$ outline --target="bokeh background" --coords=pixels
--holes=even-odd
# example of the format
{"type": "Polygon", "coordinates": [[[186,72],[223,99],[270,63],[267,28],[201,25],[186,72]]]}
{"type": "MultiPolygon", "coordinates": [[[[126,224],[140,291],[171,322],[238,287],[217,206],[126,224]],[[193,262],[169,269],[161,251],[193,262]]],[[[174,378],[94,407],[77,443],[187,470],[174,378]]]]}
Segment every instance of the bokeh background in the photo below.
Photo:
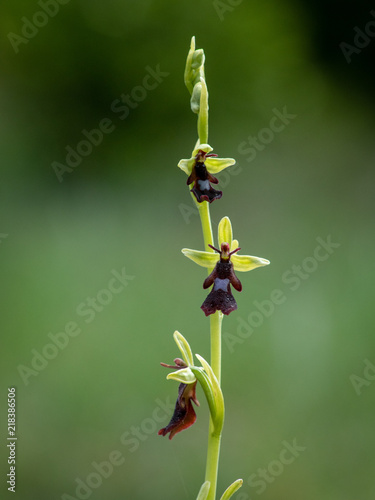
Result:
{"type": "Polygon", "coordinates": [[[237,158],[237,175],[220,176],[224,197],[210,206],[215,228],[222,215],[229,215],[244,253],[267,257],[273,265],[241,275],[244,291],[235,295],[240,309],[224,320],[225,338],[239,343],[223,343],[223,388],[227,406],[218,489],[220,493],[237,477],[245,478],[237,499],[367,500],[373,498],[375,381],[374,299],[374,47],[373,36],[358,38],[349,64],[339,44],[354,44],[354,38],[374,17],[368,2],[277,1],[207,2],[80,0],[58,4],[36,34],[23,26],[42,10],[39,3],[19,0],[1,5],[1,80],[0,84],[1,170],[0,256],[2,300],[1,329],[1,491],[7,495],[6,406],[7,386],[17,387],[17,494],[22,500],[88,498],[94,500],[195,498],[204,477],[208,414],[202,391],[197,391],[201,404],[196,425],[169,441],[156,434],[170,419],[160,405],[176,401],[177,384],[167,380],[159,361],[170,362],[179,354],[171,336],[176,328],[188,338],[194,350],[209,359],[208,321],[199,308],[206,295],[201,286],[206,272],[183,257],[181,247],[202,248],[200,224],[177,162],[189,156],[196,140],[196,116],[191,113],[182,74],[192,34],[206,53],[206,74],[210,95],[210,143],[220,156],[237,158]],[[66,164],[67,145],[74,149],[84,138],[82,131],[95,129],[107,117],[113,130],[78,165],[58,179],[52,164],[66,164]],[[269,126],[275,109],[284,110],[296,116],[249,161],[240,145],[269,126]],[[168,74],[123,117],[110,108],[124,94],[136,93],[149,69],[157,69],[168,74]],[[32,368],[32,358],[72,321],[80,331],[63,349],[48,351],[53,358],[23,378],[19,372],[32,368]],[[277,288],[287,297],[247,338],[240,338],[241,324],[277,288]],[[320,240],[329,237],[337,245],[327,259],[314,265],[312,258],[320,240]],[[304,448],[289,465],[276,466],[285,444],[294,442],[304,448]],[[114,272],[124,271],[128,285],[111,297],[105,292],[114,272]],[[94,466],[111,458],[118,461],[98,479],[94,466]],[[295,279],[294,290],[284,277],[297,273],[295,266],[310,266],[310,271],[295,279]],[[88,314],[88,299],[99,296],[107,304],[88,314]],[[267,469],[270,479],[259,485],[259,469],[267,469]]]}

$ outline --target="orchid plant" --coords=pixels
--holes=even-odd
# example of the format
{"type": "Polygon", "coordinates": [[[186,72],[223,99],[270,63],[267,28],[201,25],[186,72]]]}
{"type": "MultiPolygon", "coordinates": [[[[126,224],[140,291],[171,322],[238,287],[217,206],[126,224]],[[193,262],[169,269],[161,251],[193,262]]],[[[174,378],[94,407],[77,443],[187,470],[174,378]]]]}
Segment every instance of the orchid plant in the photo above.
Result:
{"type": "MultiPolygon", "coordinates": [[[[213,188],[211,184],[218,185],[218,179],[213,175],[236,163],[233,158],[218,158],[208,143],[208,94],[204,69],[205,56],[203,50],[195,48],[195,37],[193,37],[187,58],[184,79],[191,96],[191,110],[197,114],[198,139],[190,159],[182,159],[177,166],[188,175],[187,183],[192,197],[198,209],[203,230],[204,250],[182,249],[183,254],[197,264],[208,269],[208,275],[203,284],[204,289],[212,287],[201,308],[210,319],[211,359],[210,364],[199,354],[195,355],[201,366],[195,364],[189,343],[181,333],[175,331],[173,336],[182,357],[174,359],[174,365],[160,363],[173,371],[166,378],[179,382],[178,395],[173,415],[168,425],[159,431],[159,435],[173,437],[179,432],[188,428],[197,420],[193,404],[200,406],[196,396],[196,387],[198,381],[207,399],[210,415],[207,458],[205,480],[198,493],[197,500],[216,500],[216,493],[221,436],[224,422],[224,400],[220,384],[221,374],[221,328],[224,315],[228,315],[237,309],[237,303],[232,293],[231,286],[240,293],[243,286],[234,271],[243,272],[270,264],[268,260],[252,256],[239,254],[240,249],[238,241],[233,239],[232,226],[229,217],[222,218],[218,226],[218,247],[214,246],[213,234],[209,208],[212,202],[222,197],[222,192],[213,188]]],[[[242,486],[242,479],[237,479],[225,491],[219,500],[228,500],[242,486]]]]}

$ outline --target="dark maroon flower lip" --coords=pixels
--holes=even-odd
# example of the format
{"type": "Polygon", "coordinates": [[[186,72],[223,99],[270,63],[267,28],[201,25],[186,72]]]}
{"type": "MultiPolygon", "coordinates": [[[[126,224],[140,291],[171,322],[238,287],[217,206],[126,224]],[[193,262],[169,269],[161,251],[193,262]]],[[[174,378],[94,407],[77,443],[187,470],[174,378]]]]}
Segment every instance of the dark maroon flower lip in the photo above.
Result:
{"type": "Polygon", "coordinates": [[[241,249],[238,248],[231,252],[229,250],[230,248],[228,243],[222,243],[220,251],[211,245],[208,245],[220,254],[220,259],[216,264],[214,269],[210,275],[205,280],[202,287],[205,289],[213,285],[213,288],[203,303],[201,307],[206,316],[213,314],[219,309],[223,314],[228,315],[233,311],[237,309],[237,303],[231,291],[231,285],[238,291],[242,291],[242,285],[240,281],[234,273],[233,265],[230,259],[231,255],[232,255],[241,249]]]}
{"type": "Polygon", "coordinates": [[[216,199],[220,199],[222,196],[222,191],[215,190],[210,184],[218,184],[218,179],[208,172],[204,162],[207,156],[208,157],[218,156],[212,153],[208,153],[208,154],[201,150],[199,150],[194,160],[196,160],[191,173],[187,180],[187,185],[194,184],[191,190],[199,203],[206,201],[210,203],[216,199]]]}
{"type": "Polygon", "coordinates": [[[158,435],[166,436],[169,432],[169,439],[172,439],[176,433],[180,432],[188,428],[196,422],[196,414],[193,406],[192,401],[199,407],[199,403],[196,397],[196,387],[197,381],[192,384],[184,384],[182,382],[179,386],[178,395],[173,415],[169,423],[166,427],[159,430],[158,435]]]}

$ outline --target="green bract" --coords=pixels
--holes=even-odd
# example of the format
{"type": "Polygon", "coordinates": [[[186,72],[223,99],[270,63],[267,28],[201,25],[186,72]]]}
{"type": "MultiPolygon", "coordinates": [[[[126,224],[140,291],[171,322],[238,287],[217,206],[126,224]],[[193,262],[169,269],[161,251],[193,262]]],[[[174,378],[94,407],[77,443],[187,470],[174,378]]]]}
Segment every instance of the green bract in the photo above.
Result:
{"type": "MultiPolygon", "coordinates": [[[[258,267],[266,266],[270,263],[267,259],[246,255],[239,255],[236,253],[231,256],[231,260],[234,270],[244,272],[252,270],[258,267]]],[[[199,265],[206,268],[213,268],[220,259],[220,254],[207,251],[199,251],[185,248],[181,250],[184,255],[199,265]]],[[[232,232],[232,228],[230,220],[227,216],[221,219],[218,228],[218,238],[219,246],[220,248],[222,243],[228,243],[230,247],[231,252],[240,246],[239,245],[238,240],[233,239],[232,232]]]]}
{"type": "Polygon", "coordinates": [[[206,500],[209,493],[210,487],[210,483],[209,481],[205,481],[201,487],[196,500],[206,500]]]}

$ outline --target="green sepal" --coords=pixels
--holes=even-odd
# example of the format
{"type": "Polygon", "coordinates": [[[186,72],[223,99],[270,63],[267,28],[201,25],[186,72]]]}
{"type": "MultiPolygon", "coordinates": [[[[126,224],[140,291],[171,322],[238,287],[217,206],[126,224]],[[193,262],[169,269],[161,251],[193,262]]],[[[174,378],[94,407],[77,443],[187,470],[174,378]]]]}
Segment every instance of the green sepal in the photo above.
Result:
{"type": "Polygon", "coordinates": [[[239,487],[240,489],[244,481],[241,479],[237,479],[239,480],[234,481],[225,491],[221,497],[220,500],[229,500],[236,491],[238,491],[239,487]]]}
{"type": "Polygon", "coordinates": [[[229,217],[225,216],[220,221],[218,227],[218,238],[219,246],[220,248],[222,243],[228,243],[230,247],[232,243],[233,235],[232,226],[229,217]]]}
{"type": "Polygon", "coordinates": [[[205,481],[202,485],[200,489],[196,500],[206,500],[208,496],[211,484],[210,481],[205,481]]]}
{"type": "Polygon", "coordinates": [[[173,335],[173,337],[180,351],[185,362],[188,366],[192,366],[193,364],[193,357],[191,349],[189,344],[185,338],[181,333],[176,330],[173,335]]]}
{"type": "Polygon", "coordinates": [[[182,170],[188,175],[190,175],[192,171],[193,167],[195,163],[195,158],[190,158],[192,159],[183,159],[179,161],[178,166],[181,170],[182,170]]]}
{"type": "Polygon", "coordinates": [[[232,265],[233,263],[233,268],[237,271],[244,272],[252,270],[256,268],[268,265],[270,262],[269,260],[253,256],[233,254],[231,257],[232,265]]]}
{"type": "Polygon", "coordinates": [[[210,158],[206,158],[205,163],[207,170],[212,174],[216,174],[229,167],[235,164],[236,162],[234,159],[230,158],[222,158],[208,157],[210,158]]]}
{"type": "Polygon", "coordinates": [[[193,373],[189,367],[187,367],[168,374],[167,377],[168,380],[174,380],[181,383],[186,384],[191,384],[195,382],[196,382],[196,378],[193,373]]]}
{"type": "Polygon", "coordinates": [[[208,268],[214,268],[216,264],[219,260],[219,254],[211,252],[201,251],[190,249],[185,248],[181,250],[184,255],[194,262],[203,267],[208,268]]]}

